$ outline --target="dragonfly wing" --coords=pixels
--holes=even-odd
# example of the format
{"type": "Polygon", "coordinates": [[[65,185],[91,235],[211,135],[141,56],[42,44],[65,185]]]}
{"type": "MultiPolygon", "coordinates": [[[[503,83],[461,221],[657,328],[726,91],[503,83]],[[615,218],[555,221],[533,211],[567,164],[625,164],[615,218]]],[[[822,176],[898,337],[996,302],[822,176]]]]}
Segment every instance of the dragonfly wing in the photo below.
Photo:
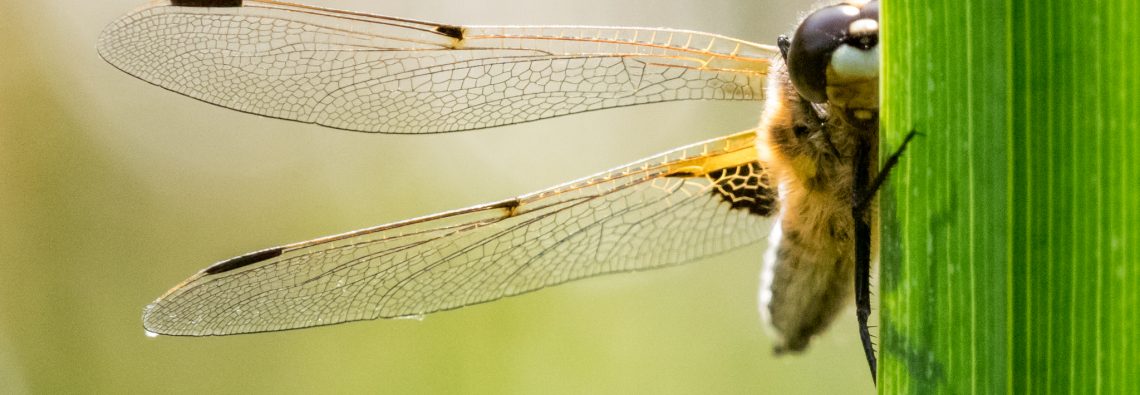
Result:
{"type": "Polygon", "coordinates": [[[776,193],[764,168],[756,161],[755,133],[750,131],[691,145],[559,186],[507,200],[255,252],[210,266],[172,289],[146,308],[143,320],[148,331],[174,335],[218,335],[283,330],[370,319],[414,316],[486,302],[590,276],[675,265],[745,245],[765,238],[776,207],[776,193]]]}
{"type": "MultiPolygon", "coordinates": [[[[112,23],[101,35],[98,46],[102,58],[127,73],[175,92],[221,106],[250,113],[356,131],[390,133],[439,133],[501,126],[593,110],[675,100],[696,99],[761,100],[772,47],[706,33],[664,29],[556,26],[456,26],[268,1],[226,1],[235,7],[172,6],[167,0],[138,10],[112,23]]],[[[183,1],[179,4],[203,4],[211,1],[183,1]]]]}

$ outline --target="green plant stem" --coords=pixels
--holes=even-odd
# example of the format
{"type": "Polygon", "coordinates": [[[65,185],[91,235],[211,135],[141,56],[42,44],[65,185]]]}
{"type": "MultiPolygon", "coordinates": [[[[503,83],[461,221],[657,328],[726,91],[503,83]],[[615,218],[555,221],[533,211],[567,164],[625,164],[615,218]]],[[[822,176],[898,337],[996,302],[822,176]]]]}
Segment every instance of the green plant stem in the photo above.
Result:
{"type": "Polygon", "coordinates": [[[881,393],[1140,393],[1140,266],[1140,123],[1140,5],[1132,0],[1082,2],[1054,1],[938,1],[888,0],[883,2],[883,103],[882,152],[891,153],[911,128],[924,133],[910,147],[881,194],[881,393]]]}

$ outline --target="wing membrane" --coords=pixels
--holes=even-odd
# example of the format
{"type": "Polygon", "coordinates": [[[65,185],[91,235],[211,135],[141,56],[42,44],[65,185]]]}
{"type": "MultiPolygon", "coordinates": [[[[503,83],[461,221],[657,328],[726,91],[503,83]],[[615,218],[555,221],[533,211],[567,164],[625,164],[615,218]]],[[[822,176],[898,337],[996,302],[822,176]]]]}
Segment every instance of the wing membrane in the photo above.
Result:
{"type": "Polygon", "coordinates": [[[176,335],[219,335],[292,329],[359,320],[420,315],[485,302],[581,278],[610,273],[654,268],[682,263],[757,241],[766,236],[768,217],[774,212],[776,195],[766,172],[756,160],[755,132],[749,131],[687,146],[596,175],[512,199],[265,250],[218,263],[192,276],[147,307],[142,321],[151,332],[176,335]]]}
{"type": "Polygon", "coordinates": [[[99,53],[112,65],[143,80],[197,99],[244,112],[356,131],[390,133],[436,133],[485,128],[607,108],[685,99],[761,100],[768,61],[775,48],[716,35],[684,30],[569,26],[455,26],[276,2],[245,0],[240,7],[173,7],[167,0],[130,13],[108,26],[99,39],[99,53]]]}

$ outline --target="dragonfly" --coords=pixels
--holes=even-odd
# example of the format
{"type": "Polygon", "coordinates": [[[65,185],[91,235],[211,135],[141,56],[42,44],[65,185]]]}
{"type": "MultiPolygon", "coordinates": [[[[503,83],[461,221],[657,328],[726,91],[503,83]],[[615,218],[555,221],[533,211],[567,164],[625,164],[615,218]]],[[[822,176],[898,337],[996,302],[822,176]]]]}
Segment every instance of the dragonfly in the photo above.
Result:
{"type": "Polygon", "coordinates": [[[199,336],[279,331],[382,318],[415,317],[496,300],[592,276],[673,266],[767,240],[759,297],[761,315],[776,333],[776,352],[802,351],[854,296],[866,358],[874,379],[876,361],[868,327],[874,196],[906,142],[878,169],[878,1],[848,1],[820,8],[802,20],[793,37],[780,36],[774,46],[707,33],[677,29],[574,26],[468,26],[429,22],[269,0],[171,0],[145,5],[110,24],[99,38],[98,51],[109,64],[144,81],[199,100],[242,112],[352,131],[385,134],[421,134],[469,131],[611,108],[683,100],[746,100],[766,102],[759,127],[692,144],[542,190],[503,200],[256,251],[209,265],[169,290],[145,308],[142,321],[148,333],[199,336]]]}

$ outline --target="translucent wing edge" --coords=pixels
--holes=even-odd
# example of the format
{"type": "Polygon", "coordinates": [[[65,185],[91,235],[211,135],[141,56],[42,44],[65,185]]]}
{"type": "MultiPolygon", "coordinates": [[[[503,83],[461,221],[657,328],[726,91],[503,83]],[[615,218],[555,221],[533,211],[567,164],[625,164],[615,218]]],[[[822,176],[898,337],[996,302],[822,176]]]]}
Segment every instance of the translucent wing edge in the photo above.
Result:
{"type": "MultiPolygon", "coordinates": [[[[545,198],[569,191],[598,185],[617,175],[627,175],[634,172],[656,173],[663,177],[699,177],[728,168],[758,161],[755,148],[756,130],[749,130],[731,135],[707,140],[674,149],[627,164],[539,191],[503,200],[414,218],[260,250],[221,261],[207,267],[170,289],[143,309],[143,325],[148,333],[183,336],[206,336],[261,332],[255,331],[232,333],[183,333],[166,329],[153,323],[149,316],[166,300],[176,298],[181,291],[205,284],[212,278],[219,278],[275,263],[279,257],[287,257],[290,252],[311,248],[320,245],[390,230],[458,216],[498,210],[502,213],[488,218],[498,219],[520,214],[545,198]]],[[[338,321],[305,327],[337,324],[346,321],[338,321]]],[[[393,235],[393,239],[416,233],[393,235]]],[[[610,273],[600,273],[581,278],[593,277],[610,273]]],[[[534,209],[539,210],[546,206],[538,204],[534,209]]]]}
{"type": "MultiPolygon", "coordinates": [[[[715,34],[687,30],[626,27],[564,26],[473,26],[467,27],[265,0],[246,0],[241,7],[192,7],[172,6],[170,1],[155,2],[127,14],[108,25],[100,36],[97,48],[102,59],[125,73],[173,92],[215,105],[260,116],[320,125],[331,128],[359,132],[394,134],[415,134],[446,133],[489,128],[591,111],[666,101],[692,99],[687,97],[664,99],[630,98],[628,103],[615,103],[595,108],[586,107],[566,112],[466,124],[393,127],[376,121],[350,120],[331,118],[319,107],[328,104],[321,102],[295,115],[282,113],[278,108],[248,107],[227,97],[215,97],[148,76],[151,72],[130,64],[114,44],[133,22],[166,12],[182,12],[241,16],[250,13],[250,9],[275,10],[295,14],[302,23],[338,31],[361,40],[380,39],[390,44],[369,46],[369,50],[417,51],[422,50],[524,50],[547,54],[550,58],[571,57],[612,57],[623,58],[670,69],[689,69],[758,78],[756,84],[763,84],[761,76],[768,71],[768,59],[777,52],[775,48],[715,34]],[[391,30],[373,31],[367,26],[397,27],[396,34],[391,30]]],[[[754,87],[752,95],[728,95],[693,98],[726,100],[762,99],[762,88],[754,87]]]]}
{"type": "MultiPolygon", "coordinates": [[[[455,47],[463,47],[460,42],[465,40],[522,38],[529,39],[577,39],[626,44],[646,44],[667,47],[671,49],[686,49],[737,57],[763,59],[779,53],[777,46],[761,44],[717,34],[684,29],[633,27],[629,26],[549,25],[536,26],[528,25],[466,25],[448,24],[336,9],[294,3],[269,0],[246,0],[246,4],[258,4],[271,7],[316,14],[339,18],[394,25],[415,29],[428,31],[455,39],[455,47]],[[690,40],[683,45],[664,44],[658,40],[657,34],[667,37],[674,35],[693,35],[706,37],[711,40],[698,46],[690,40]],[[567,31],[643,32],[651,35],[646,40],[639,40],[635,37],[614,36],[597,33],[591,34],[566,34],[567,31]]],[[[663,43],[672,43],[671,39],[663,43]]]]}

